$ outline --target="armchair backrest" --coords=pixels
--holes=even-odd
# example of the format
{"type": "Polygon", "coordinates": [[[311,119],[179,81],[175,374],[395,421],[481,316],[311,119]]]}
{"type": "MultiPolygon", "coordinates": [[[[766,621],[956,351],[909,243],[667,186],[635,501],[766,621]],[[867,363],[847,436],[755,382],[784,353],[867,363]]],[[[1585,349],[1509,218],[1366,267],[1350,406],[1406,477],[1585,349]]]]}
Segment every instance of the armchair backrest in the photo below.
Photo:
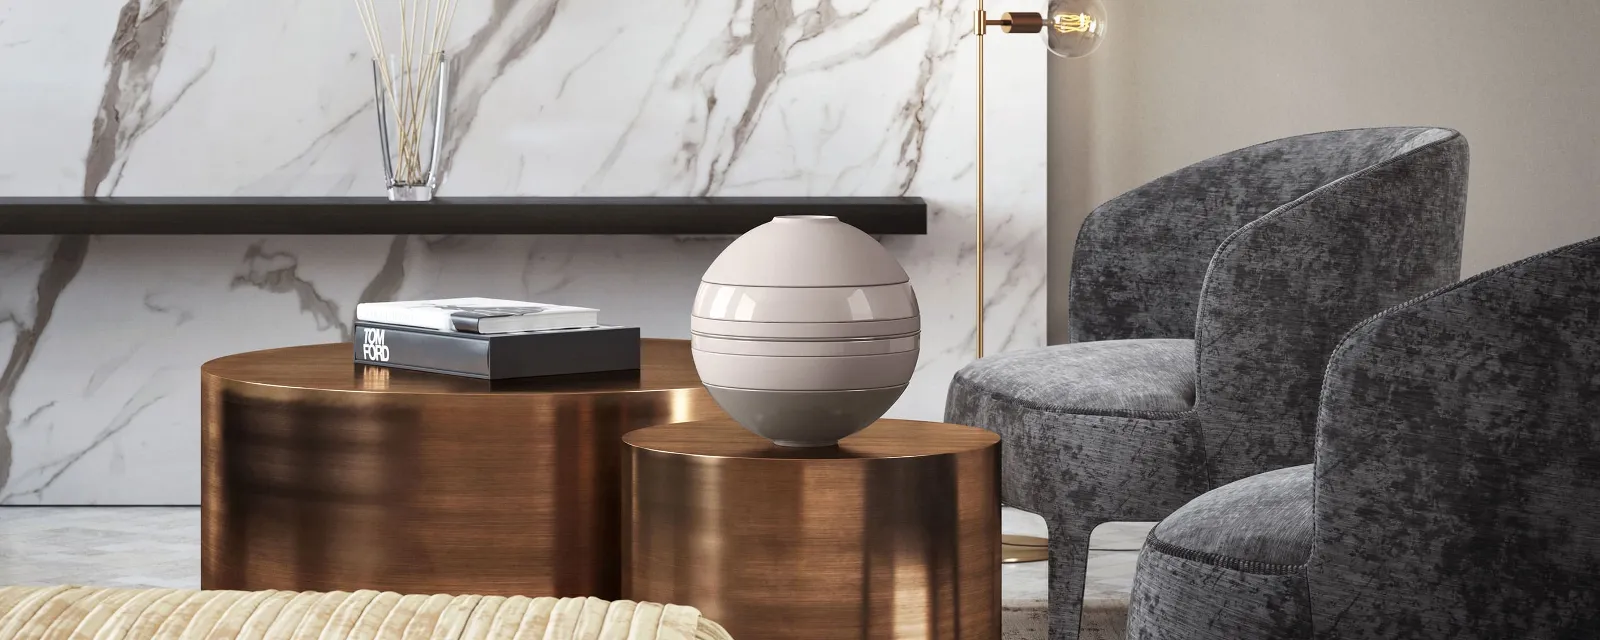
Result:
{"type": "MultiPolygon", "coordinates": [[[[1265,183],[1323,184],[1279,204],[1222,239],[1208,264],[1195,311],[1197,358],[1196,408],[1208,476],[1214,486],[1273,469],[1311,462],[1317,409],[1327,359],[1342,336],[1364,318],[1458,279],[1468,172],[1467,142],[1456,132],[1438,129],[1391,129],[1337,133],[1297,143],[1278,157],[1295,159],[1260,169],[1265,183]]],[[[1294,190],[1280,187],[1278,195],[1292,195],[1294,190]]]]}
{"type": "MultiPolygon", "coordinates": [[[[1267,142],[1217,156],[1167,174],[1101,205],[1084,222],[1076,239],[1070,283],[1068,321],[1071,342],[1145,338],[1192,338],[1202,283],[1220,244],[1240,228],[1327,184],[1424,146],[1447,141],[1461,154],[1459,172],[1466,172],[1466,142],[1454,130],[1412,127],[1347,130],[1303,135],[1267,142]]],[[[1440,187],[1465,189],[1458,179],[1440,187]]]]}
{"type": "Polygon", "coordinates": [[[1315,502],[1316,540],[1308,573],[1318,638],[1477,637],[1487,638],[1578,637],[1600,629],[1600,241],[1599,237],[1492,271],[1378,315],[1351,332],[1331,358],[1321,405],[1317,443],[1315,502]]]}

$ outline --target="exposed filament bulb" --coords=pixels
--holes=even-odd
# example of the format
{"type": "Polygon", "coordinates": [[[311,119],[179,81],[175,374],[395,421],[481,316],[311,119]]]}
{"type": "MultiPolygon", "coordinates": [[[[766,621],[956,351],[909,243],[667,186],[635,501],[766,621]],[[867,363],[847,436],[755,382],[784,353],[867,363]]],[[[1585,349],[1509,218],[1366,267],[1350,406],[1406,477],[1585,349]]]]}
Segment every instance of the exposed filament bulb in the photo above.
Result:
{"type": "Polygon", "coordinates": [[[1056,32],[1061,34],[1080,33],[1097,34],[1099,26],[1098,21],[1088,14],[1078,13],[1076,14],[1058,14],[1053,17],[1051,25],[1056,32]]]}

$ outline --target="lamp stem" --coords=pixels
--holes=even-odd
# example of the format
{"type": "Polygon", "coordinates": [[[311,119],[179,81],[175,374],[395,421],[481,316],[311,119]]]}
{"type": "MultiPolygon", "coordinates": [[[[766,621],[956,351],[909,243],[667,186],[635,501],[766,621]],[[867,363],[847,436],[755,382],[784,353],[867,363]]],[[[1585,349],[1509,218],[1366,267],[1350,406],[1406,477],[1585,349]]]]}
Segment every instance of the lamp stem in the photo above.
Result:
{"type": "Polygon", "coordinates": [[[976,218],[976,358],[982,358],[985,353],[984,343],[985,333],[985,175],[985,39],[983,35],[983,27],[986,17],[983,0],[977,0],[977,153],[976,176],[977,185],[976,218]]]}

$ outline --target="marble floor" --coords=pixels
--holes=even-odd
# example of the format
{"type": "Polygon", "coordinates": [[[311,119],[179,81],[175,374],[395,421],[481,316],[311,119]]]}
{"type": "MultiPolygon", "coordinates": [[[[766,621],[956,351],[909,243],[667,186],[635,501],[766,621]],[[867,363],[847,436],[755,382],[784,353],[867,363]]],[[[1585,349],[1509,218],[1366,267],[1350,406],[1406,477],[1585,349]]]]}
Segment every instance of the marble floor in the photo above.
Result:
{"type": "MultiPolygon", "coordinates": [[[[198,588],[200,523],[198,507],[0,507],[0,585],[80,584],[133,587],[198,588]]],[[[1138,551],[1151,524],[1114,523],[1101,526],[1092,537],[1085,602],[1084,640],[1122,639],[1122,624],[1138,551]]],[[[1003,640],[1041,640],[1046,637],[1046,568],[1044,562],[1003,566],[1003,640]]],[[[1008,509],[1003,522],[1006,533],[1044,535],[1043,521],[1034,515],[1008,509]]]]}

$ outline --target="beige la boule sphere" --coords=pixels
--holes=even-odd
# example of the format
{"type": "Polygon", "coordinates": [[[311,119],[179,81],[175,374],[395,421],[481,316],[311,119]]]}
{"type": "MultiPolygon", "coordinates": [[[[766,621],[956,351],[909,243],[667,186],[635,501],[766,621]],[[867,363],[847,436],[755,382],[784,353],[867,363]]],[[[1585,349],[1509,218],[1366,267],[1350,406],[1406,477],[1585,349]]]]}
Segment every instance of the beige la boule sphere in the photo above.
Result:
{"type": "Polygon", "coordinates": [[[708,268],[696,296],[691,319],[692,353],[703,383],[721,407],[744,427],[783,446],[810,447],[831,445],[873,423],[894,404],[910,380],[920,351],[920,313],[908,276],[895,259],[872,237],[830,216],[784,216],[763,225],[738,238],[708,268]]]}

